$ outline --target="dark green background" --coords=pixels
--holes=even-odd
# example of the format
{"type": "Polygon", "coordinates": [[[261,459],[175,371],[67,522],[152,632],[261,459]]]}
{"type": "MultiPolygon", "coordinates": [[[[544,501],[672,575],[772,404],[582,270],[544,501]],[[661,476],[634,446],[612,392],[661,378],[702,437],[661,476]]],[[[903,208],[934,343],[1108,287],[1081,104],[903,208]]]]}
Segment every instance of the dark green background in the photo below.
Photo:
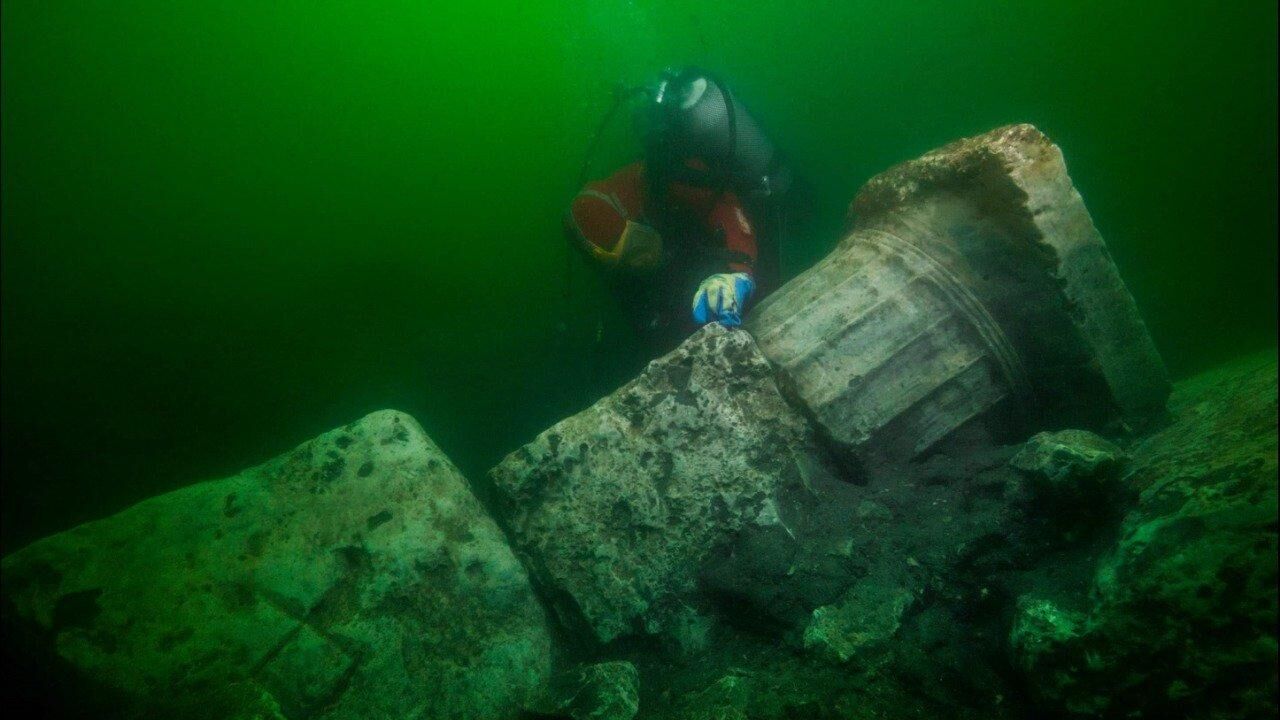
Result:
{"type": "MultiPolygon", "coordinates": [[[[1182,376],[1236,354],[1276,343],[1276,6],[1273,0],[1215,2],[738,2],[281,2],[6,0],[3,4],[3,546],[5,550],[181,484],[233,472],[371,410],[393,406],[411,412],[466,472],[474,477],[532,434],[620,382],[644,362],[608,312],[601,344],[591,350],[602,295],[579,265],[571,304],[563,297],[565,257],[558,226],[585,144],[615,81],[638,81],[668,63],[701,63],[724,75],[820,192],[827,213],[819,231],[784,248],[784,264],[795,273],[832,247],[843,206],[868,176],[947,141],[1015,121],[1033,121],[1057,141],[1174,374],[1182,376]]],[[[615,143],[603,159],[622,159],[615,143]]]]}

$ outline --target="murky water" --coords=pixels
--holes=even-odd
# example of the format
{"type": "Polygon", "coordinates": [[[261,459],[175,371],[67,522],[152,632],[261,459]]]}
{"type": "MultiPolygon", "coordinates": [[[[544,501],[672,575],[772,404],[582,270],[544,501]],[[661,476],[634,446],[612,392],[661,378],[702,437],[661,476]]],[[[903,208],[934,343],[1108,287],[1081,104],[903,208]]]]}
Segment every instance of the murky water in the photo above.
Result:
{"type": "MultiPolygon", "coordinates": [[[[1268,2],[1209,3],[753,2],[733,5],[674,2],[307,3],[11,2],[3,4],[3,540],[5,550],[193,480],[227,474],[379,407],[410,412],[468,475],[477,475],[553,420],[581,407],[631,375],[645,361],[592,276],[576,262],[568,298],[559,217],[613,83],[638,83],[669,63],[706,65],[729,81],[818,193],[822,215],[809,236],[791,238],[782,250],[785,271],[794,274],[825,254],[838,237],[844,205],[867,177],[944,142],[1011,122],[1032,121],[1063,147],[1071,172],[1176,377],[1276,342],[1276,7],[1268,2]]],[[[599,168],[626,160],[625,122],[604,143],[599,168]]]]}

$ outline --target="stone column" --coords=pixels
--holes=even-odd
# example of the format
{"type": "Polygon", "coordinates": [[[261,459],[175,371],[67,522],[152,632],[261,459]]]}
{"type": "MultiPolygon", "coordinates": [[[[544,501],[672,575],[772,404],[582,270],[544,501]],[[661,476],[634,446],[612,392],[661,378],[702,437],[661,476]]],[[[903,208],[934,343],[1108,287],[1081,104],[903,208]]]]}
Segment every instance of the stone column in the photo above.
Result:
{"type": "Polygon", "coordinates": [[[1160,417],[1169,387],[1164,367],[1129,294],[1066,171],[1060,150],[1031,125],[1014,125],[953,143],[880,174],[866,184],[851,205],[851,232],[830,256],[780,289],[756,308],[746,324],[795,396],[832,439],[854,451],[905,459],[919,456],[962,426],[979,421],[996,431],[1018,433],[1069,426],[1112,431],[1160,417]]]}

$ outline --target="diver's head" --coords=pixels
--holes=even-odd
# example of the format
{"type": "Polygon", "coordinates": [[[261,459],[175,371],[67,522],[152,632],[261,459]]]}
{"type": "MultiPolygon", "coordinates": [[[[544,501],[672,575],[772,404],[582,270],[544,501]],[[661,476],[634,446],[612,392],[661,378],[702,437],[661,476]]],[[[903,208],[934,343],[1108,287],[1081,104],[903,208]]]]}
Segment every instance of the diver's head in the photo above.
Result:
{"type": "Polygon", "coordinates": [[[685,114],[702,100],[711,84],[705,73],[693,68],[681,68],[669,67],[660,73],[653,83],[643,87],[643,100],[634,110],[633,118],[636,134],[646,152],[676,143],[680,137],[685,114]]]}

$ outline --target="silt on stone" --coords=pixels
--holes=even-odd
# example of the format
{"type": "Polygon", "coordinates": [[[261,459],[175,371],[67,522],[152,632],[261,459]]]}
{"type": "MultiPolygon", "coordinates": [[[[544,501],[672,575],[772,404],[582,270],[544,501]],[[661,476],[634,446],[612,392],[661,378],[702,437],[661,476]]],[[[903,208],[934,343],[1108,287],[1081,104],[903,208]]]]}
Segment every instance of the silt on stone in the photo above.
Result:
{"type": "Polygon", "coordinates": [[[1130,482],[1140,493],[1136,505],[1124,518],[1115,547],[1101,558],[1088,597],[1086,614],[1033,595],[1021,599],[1010,639],[1015,659],[1044,708],[1107,717],[1187,717],[1242,718],[1275,717],[1280,676],[1277,672],[1277,499],[1276,368],[1274,357],[1241,362],[1181,384],[1170,402],[1174,423],[1133,446],[1130,482]]]}
{"type": "Polygon", "coordinates": [[[1091,432],[1078,430],[1036,433],[1010,460],[1009,465],[1022,475],[1023,498],[1032,513],[1047,517],[1056,525],[1067,526],[1086,524],[1111,523],[1130,506],[1134,493],[1124,484],[1121,473],[1129,458],[1119,447],[1091,432]]]}
{"type": "Polygon", "coordinates": [[[546,693],[530,706],[531,711],[540,715],[568,718],[575,720],[631,720],[639,710],[639,673],[632,663],[625,661],[610,661],[576,666],[552,678],[546,693]]]}
{"type": "Polygon", "coordinates": [[[244,708],[227,708],[226,717],[274,703],[290,718],[437,717],[511,717],[550,673],[550,637],[525,572],[456,469],[409,416],[385,410],[305,443],[290,453],[231,478],[201,483],[144,501],[116,515],[45,539],[3,559],[5,599],[16,618],[48,641],[65,662],[145,709],[204,708],[228,704],[226,687],[246,687],[244,708]]]}
{"type": "Polygon", "coordinates": [[[713,549],[747,526],[782,527],[776,496],[779,483],[797,473],[796,462],[808,436],[805,425],[783,399],[773,381],[773,371],[748,334],[710,324],[671,353],[652,362],[639,377],[586,410],[559,423],[504,459],[490,474],[500,496],[499,505],[517,549],[549,592],[552,605],[570,627],[583,627],[601,643],[629,634],[660,634],[691,651],[706,639],[703,599],[696,586],[700,566],[713,549]]]}

